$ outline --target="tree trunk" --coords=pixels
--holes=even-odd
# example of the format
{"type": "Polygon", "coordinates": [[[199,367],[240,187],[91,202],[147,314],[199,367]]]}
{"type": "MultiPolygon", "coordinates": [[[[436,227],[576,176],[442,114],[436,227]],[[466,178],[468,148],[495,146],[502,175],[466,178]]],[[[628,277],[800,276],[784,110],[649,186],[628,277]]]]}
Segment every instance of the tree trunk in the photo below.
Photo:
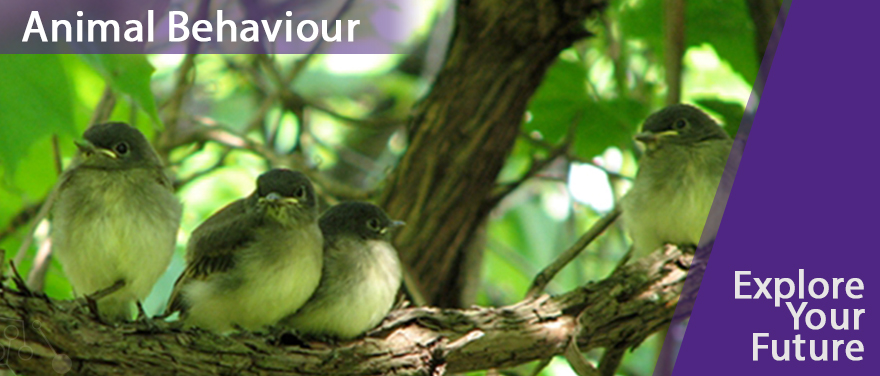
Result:
{"type": "Polygon", "coordinates": [[[466,254],[469,249],[479,251],[483,248],[470,246],[476,231],[493,206],[488,197],[495,186],[497,175],[515,143],[530,98],[541,82],[546,71],[563,49],[569,47],[574,41],[589,35],[583,25],[587,16],[605,5],[602,0],[487,0],[481,1],[459,0],[456,11],[456,25],[446,61],[437,78],[432,90],[416,108],[409,125],[410,145],[389,181],[381,203],[392,217],[406,221],[407,225],[394,239],[402,259],[410,268],[424,297],[432,305],[447,307],[461,306],[461,294],[465,287],[460,284],[466,254]]]}

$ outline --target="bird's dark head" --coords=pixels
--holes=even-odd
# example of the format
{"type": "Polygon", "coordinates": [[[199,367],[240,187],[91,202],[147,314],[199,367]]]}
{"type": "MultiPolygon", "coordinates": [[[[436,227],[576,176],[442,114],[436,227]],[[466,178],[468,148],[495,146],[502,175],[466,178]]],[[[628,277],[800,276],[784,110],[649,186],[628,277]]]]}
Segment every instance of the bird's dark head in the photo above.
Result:
{"type": "Polygon", "coordinates": [[[120,169],[147,166],[161,166],[159,158],[145,137],[139,130],[124,123],[116,122],[111,122],[93,125],[85,131],[82,141],[77,141],[78,152],[77,157],[81,164],[86,166],[109,169],[120,169]]]}
{"type": "Polygon", "coordinates": [[[258,207],[266,208],[270,214],[282,221],[297,219],[314,220],[317,215],[317,205],[314,187],[308,178],[302,173],[286,169],[273,169],[259,176],[257,183],[257,188],[252,196],[256,201],[258,207]]]}
{"type": "Polygon", "coordinates": [[[390,240],[392,230],[405,224],[403,222],[391,220],[381,208],[371,204],[359,202],[345,202],[334,206],[325,212],[321,217],[319,222],[325,241],[332,241],[337,238],[349,236],[369,240],[390,240]]]}
{"type": "Polygon", "coordinates": [[[714,120],[701,110],[693,106],[684,104],[678,104],[669,106],[649,116],[642,127],[642,132],[636,135],[635,139],[643,143],[649,151],[665,145],[690,145],[709,140],[724,140],[730,138],[714,120]]]}

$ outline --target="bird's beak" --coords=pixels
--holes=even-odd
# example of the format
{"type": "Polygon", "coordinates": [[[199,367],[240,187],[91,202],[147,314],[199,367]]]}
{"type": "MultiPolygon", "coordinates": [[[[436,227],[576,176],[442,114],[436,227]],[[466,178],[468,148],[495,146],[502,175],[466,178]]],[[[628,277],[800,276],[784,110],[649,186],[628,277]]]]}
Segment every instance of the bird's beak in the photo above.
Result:
{"type": "Polygon", "coordinates": [[[115,159],[118,157],[113,151],[107,149],[99,148],[95,146],[90,142],[86,140],[78,140],[74,142],[81,153],[86,156],[89,156],[96,153],[100,153],[105,155],[110,158],[115,159]]]}
{"type": "Polygon", "coordinates": [[[678,132],[674,130],[669,130],[662,132],[657,133],[651,132],[642,132],[635,135],[634,138],[635,140],[646,144],[650,144],[658,142],[662,138],[670,136],[677,136],[678,132]]]}
{"type": "Polygon", "coordinates": [[[405,222],[397,220],[395,220],[391,222],[389,226],[380,230],[380,234],[384,234],[388,232],[389,230],[393,230],[397,228],[401,227],[405,225],[405,222]]]}
{"type": "Polygon", "coordinates": [[[275,192],[271,192],[265,196],[265,200],[270,202],[282,204],[296,204],[300,201],[298,199],[289,197],[285,197],[275,192]]]}

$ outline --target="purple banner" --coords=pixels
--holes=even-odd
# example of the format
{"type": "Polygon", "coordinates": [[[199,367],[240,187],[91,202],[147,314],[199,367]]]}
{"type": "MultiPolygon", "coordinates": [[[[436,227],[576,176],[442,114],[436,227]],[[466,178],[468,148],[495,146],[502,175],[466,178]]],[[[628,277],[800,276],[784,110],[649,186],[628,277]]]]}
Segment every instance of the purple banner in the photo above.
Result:
{"type": "Polygon", "coordinates": [[[751,132],[724,215],[672,375],[877,375],[880,332],[875,319],[880,303],[874,291],[878,282],[878,256],[872,242],[877,223],[873,213],[880,205],[873,182],[876,142],[880,135],[876,122],[873,72],[878,58],[874,43],[873,17],[880,5],[867,2],[859,4],[859,8],[829,6],[822,2],[793,2],[784,23],[785,31],[778,45],[751,132]]]}
{"type": "Polygon", "coordinates": [[[198,1],[166,0],[122,1],[102,0],[58,1],[54,0],[6,0],[0,6],[0,53],[10,54],[37,53],[282,53],[296,54],[319,53],[357,54],[361,53],[380,54],[397,53],[400,45],[412,32],[409,20],[415,10],[414,2],[407,0],[205,0],[198,1]]]}

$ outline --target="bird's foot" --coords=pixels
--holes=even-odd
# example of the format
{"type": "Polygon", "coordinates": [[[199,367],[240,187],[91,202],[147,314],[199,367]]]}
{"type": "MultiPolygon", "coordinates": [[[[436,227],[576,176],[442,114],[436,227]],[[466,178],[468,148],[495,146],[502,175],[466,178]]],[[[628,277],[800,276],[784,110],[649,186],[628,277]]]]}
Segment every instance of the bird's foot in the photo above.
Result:
{"type": "Polygon", "coordinates": [[[138,324],[138,332],[149,334],[156,334],[162,331],[160,327],[155,323],[155,319],[149,317],[144,310],[141,302],[137,300],[136,305],[138,313],[135,323],[138,324]]]}
{"type": "Polygon", "coordinates": [[[88,309],[97,319],[100,322],[107,324],[101,316],[97,305],[97,301],[119,290],[125,286],[125,280],[118,280],[112,285],[106,288],[102,289],[90,294],[84,296],[88,309]]]}
{"type": "Polygon", "coordinates": [[[619,269],[628,263],[632,258],[632,256],[634,252],[634,248],[630,247],[624,255],[618,262],[613,270],[612,274],[616,273],[618,269],[619,269]]]}

